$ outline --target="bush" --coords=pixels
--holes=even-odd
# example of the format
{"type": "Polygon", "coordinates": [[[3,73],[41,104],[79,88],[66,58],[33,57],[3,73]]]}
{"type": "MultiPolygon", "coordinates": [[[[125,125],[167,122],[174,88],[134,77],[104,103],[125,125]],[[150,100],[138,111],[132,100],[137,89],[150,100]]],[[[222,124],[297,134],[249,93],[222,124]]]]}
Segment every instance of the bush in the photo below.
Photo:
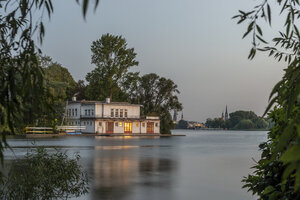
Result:
{"type": "Polygon", "coordinates": [[[8,174],[4,176],[0,186],[0,199],[58,199],[74,197],[78,197],[88,192],[88,178],[87,174],[78,163],[80,156],[76,154],[75,158],[71,159],[64,153],[57,150],[52,154],[48,153],[44,148],[37,148],[26,155],[24,159],[18,159],[9,164],[8,174]]]}

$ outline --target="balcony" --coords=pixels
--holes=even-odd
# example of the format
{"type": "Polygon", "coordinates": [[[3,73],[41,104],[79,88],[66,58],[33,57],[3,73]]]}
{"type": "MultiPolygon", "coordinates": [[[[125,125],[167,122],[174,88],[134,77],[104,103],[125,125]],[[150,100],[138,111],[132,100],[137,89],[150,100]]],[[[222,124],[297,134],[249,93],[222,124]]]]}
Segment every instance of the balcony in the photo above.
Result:
{"type": "Polygon", "coordinates": [[[112,119],[139,119],[140,117],[140,115],[127,115],[127,117],[119,117],[121,116],[115,117],[116,116],[112,117],[110,116],[112,115],[102,115],[104,116],[100,115],[81,115],[81,118],[91,118],[95,119],[97,118],[112,119]]]}

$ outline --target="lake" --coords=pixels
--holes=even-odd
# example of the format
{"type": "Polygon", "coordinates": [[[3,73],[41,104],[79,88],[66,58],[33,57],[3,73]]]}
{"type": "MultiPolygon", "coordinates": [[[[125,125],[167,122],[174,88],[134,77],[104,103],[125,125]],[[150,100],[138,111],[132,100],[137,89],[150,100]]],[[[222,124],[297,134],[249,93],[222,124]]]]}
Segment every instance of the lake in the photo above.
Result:
{"type": "Polygon", "coordinates": [[[67,152],[71,156],[77,151],[81,157],[80,163],[88,173],[90,177],[90,193],[80,199],[126,200],[151,200],[158,199],[187,200],[246,200],[255,199],[246,189],[242,189],[241,178],[251,172],[250,167],[254,165],[253,159],[258,160],[260,156],[258,145],[267,139],[267,131],[205,131],[183,130],[174,130],[172,134],[187,134],[183,137],[119,137],[68,137],[53,139],[12,139],[8,141],[14,151],[5,151],[6,159],[11,159],[24,156],[29,149],[25,146],[40,145],[51,147],[55,146],[67,152]]]}

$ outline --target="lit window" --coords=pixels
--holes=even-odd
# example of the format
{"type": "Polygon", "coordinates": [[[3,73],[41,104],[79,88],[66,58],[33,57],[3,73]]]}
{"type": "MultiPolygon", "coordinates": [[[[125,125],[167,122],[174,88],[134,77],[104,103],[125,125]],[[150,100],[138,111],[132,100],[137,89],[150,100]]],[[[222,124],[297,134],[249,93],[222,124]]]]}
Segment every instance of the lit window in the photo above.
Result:
{"type": "Polygon", "coordinates": [[[118,117],[119,115],[119,109],[116,109],[115,112],[115,117],[118,117]]]}
{"type": "Polygon", "coordinates": [[[139,123],[136,123],[136,127],[139,127],[139,123]]]}
{"type": "Polygon", "coordinates": [[[111,109],[111,117],[114,117],[114,109],[111,109]]]}
{"type": "Polygon", "coordinates": [[[121,122],[119,122],[119,126],[122,127],[123,125],[123,123],[121,122]]]}
{"type": "Polygon", "coordinates": [[[123,114],[125,114],[125,118],[127,118],[127,109],[125,109],[125,113],[123,114]]]}

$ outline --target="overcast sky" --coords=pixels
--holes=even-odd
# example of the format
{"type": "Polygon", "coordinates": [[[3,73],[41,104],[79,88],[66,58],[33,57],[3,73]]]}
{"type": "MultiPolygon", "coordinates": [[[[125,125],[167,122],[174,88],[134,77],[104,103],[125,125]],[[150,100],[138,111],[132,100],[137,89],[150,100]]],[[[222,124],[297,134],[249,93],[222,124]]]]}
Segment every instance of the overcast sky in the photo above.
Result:
{"type": "Polygon", "coordinates": [[[42,48],[44,54],[48,55],[68,69],[76,80],[84,79],[86,74],[96,67],[90,64],[91,53],[90,48],[92,41],[100,38],[102,34],[109,33],[125,37],[129,47],[134,47],[140,64],[135,70],[139,70],[141,74],[154,73],[172,79],[178,86],[181,93],[179,97],[184,107],[184,119],[204,122],[209,117],[219,117],[227,104],[230,113],[237,110],[251,110],[261,115],[267,106],[269,93],[275,83],[279,81],[283,74],[285,63],[278,63],[265,55],[261,54],[252,61],[247,60],[248,53],[251,45],[250,39],[242,40],[242,35],[246,27],[242,25],[238,26],[231,18],[240,9],[252,8],[259,1],[247,0],[207,1],[201,0],[102,0],[96,12],[90,9],[85,21],[82,16],[81,7],[72,0],[54,0],[54,13],[50,21],[46,23],[46,34],[42,48]]]}

